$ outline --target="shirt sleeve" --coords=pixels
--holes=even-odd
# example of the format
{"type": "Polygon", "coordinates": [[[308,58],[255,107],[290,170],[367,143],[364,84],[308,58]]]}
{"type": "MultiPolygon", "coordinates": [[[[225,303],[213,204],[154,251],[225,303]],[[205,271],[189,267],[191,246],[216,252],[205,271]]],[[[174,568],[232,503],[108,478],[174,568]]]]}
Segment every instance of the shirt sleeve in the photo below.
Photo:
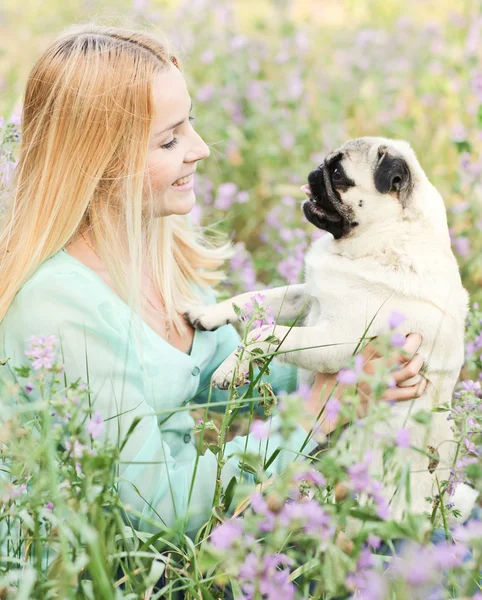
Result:
{"type": "MultiPolygon", "coordinates": [[[[209,518],[215,486],[217,466],[216,456],[209,450],[197,459],[194,445],[191,456],[178,460],[172,455],[169,445],[164,442],[155,411],[145,400],[142,367],[133,341],[129,339],[125,319],[112,302],[96,302],[95,283],[77,271],[37,279],[24,285],[15,298],[4,320],[4,340],[6,355],[12,358],[7,365],[18,366],[30,364],[24,352],[32,335],[57,335],[60,341],[58,359],[65,367],[65,374],[69,383],[79,378],[90,385],[93,409],[99,412],[106,423],[105,429],[99,440],[108,440],[115,445],[122,442],[136,417],[140,420],[120,454],[118,491],[124,505],[132,507],[136,512],[128,512],[132,523],[138,530],[157,531],[159,526],[172,527],[180,520],[186,519],[186,532],[193,533],[209,518]],[[195,475],[190,502],[189,495],[194,474],[195,475]]],[[[238,458],[234,457],[226,463],[222,473],[222,482],[226,486],[234,475],[239,475],[238,458]]],[[[243,437],[227,443],[226,454],[244,449],[243,437]]],[[[269,451],[278,445],[278,438],[269,439],[269,451]]],[[[295,445],[303,441],[300,431],[295,445]]]]}

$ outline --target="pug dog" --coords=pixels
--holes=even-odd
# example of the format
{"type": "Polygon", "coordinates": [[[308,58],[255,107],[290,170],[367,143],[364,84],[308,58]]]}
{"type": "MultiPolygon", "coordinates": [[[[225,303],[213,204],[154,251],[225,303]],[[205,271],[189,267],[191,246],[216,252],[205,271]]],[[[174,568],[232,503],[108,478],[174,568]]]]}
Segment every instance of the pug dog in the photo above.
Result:
{"type": "MultiPolygon", "coordinates": [[[[446,412],[431,412],[443,403],[449,404],[464,360],[464,330],[470,297],[462,284],[456,259],[452,251],[443,199],[425,174],[413,150],[406,141],[375,137],[363,137],[348,141],[326,157],[322,164],[309,173],[307,184],[302,188],[308,197],[301,205],[307,220],[327,234],[318,239],[306,254],[304,283],[263,290],[265,302],[279,319],[295,319],[308,306],[304,326],[279,326],[253,330],[241,365],[235,352],[213,374],[213,384],[226,389],[234,380],[235,386],[243,383],[252,348],[260,348],[264,354],[279,349],[278,359],[310,372],[335,373],[346,366],[362,338],[373,338],[385,331],[390,316],[395,310],[406,318],[396,331],[402,334],[417,332],[424,337],[419,352],[425,359],[427,386],[421,397],[408,402],[399,402],[390,408],[389,422],[380,423],[374,437],[381,439],[402,427],[409,428],[411,448],[405,450],[404,463],[410,462],[411,499],[387,484],[385,492],[390,498],[394,518],[400,518],[406,509],[425,513],[429,508],[425,499],[438,494],[438,483],[448,478],[457,448],[446,412]],[[429,428],[413,420],[411,416],[423,409],[431,415],[429,428]],[[426,452],[429,446],[436,451],[438,462],[434,470],[434,460],[413,447],[426,452]],[[273,343],[273,333],[282,344],[273,343]]],[[[249,292],[211,306],[203,306],[186,313],[186,318],[196,329],[211,330],[238,320],[233,304],[242,307],[253,294],[249,292]]],[[[459,484],[452,500],[464,521],[469,515],[478,494],[469,485],[459,484]]],[[[356,453],[357,442],[362,445],[361,434],[356,427],[348,427],[338,444],[345,452],[356,453]]],[[[373,439],[372,468],[382,470],[382,453],[373,439]]]]}

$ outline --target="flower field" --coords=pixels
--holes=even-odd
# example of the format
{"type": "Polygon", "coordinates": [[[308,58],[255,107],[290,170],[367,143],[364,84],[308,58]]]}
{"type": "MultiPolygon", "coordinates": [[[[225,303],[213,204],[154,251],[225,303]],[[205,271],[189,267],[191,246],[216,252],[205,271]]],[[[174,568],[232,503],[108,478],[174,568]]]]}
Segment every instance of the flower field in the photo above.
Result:
{"type": "MultiPolygon", "coordinates": [[[[390,381],[389,357],[398,350],[394,332],[402,315],[393,315],[385,335],[376,340],[384,357],[369,380],[373,393],[369,416],[357,429],[358,384],[368,379],[356,354],[338,378],[349,387],[342,403],[328,402],[329,419],[348,420],[363,441],[359,455],[340,451],[338,428],[312,462],[295,460],[278,476],[269,480],[266,472],[277,456],[239,455],[247,480],[222,487],[218,478],[210,518],[195,536],[186,535],[184,522],[165,530],[154,521],[148,533],[129,526],[130,509],[119,498],[116,473],[121,449],[101,443],[105,423],[90,405],[86,381],[65,386],[56,336],[33,338],[26,352],[32,366],[18,370],[19,385],[0,389],[0,598],[57,598],[322,599],[409,600],[482,599],[482,539],[481,500],[467,523],[461,523],[451,500],[458,485],[465,482],[482,492],[482,63],[482,6],[473,1],[397,0],[334,0],[316,3],[305,0],[171,0],[167,2],[37,2],[21,10],[10,0],[2,8],[0,35],[0,214],[4,208],[21,138],[21,107],[24,82],[36,57],[66,24],[84,20],[141,27],[167,34],[180,57],[193,101],[194,126],[211,148],[211,157],[198,165],[193,223],[231,233],[236,249],[220,292],[226,296],[252,290],[253,301],[243,308],[241,334],[273,319],[258,292],[262,287],[302,282],[305,251],[320,234],[303,216],[301,184],[330,151],[351,138],[372,135],[404,139],[412,145],[424,170],[445,199],[453,248],[472,304],[466,330],[466,361],[451,405],[439,408],[453,425],[458,448],[454,464],[439,466],[434,451],[418,448],[439,471],[438,490],[426,499],[426,515],[407,513],[402,521],[393,519],[392,506],[381,492],[388,481],[410,496],[410,470],[402,467],[404,452],[413,445],[407,428],[383,438],[383,470],[376,472],[371,467],[370,441],[376,423],[389,420],[389,404],[378,402],[390,381]]],[[[245,430],[262,444],[268,435],[268,422],[253,418],[256,405],[268,419],[275,406],[281,417],[280,433],[286,441],[304,415],[305,388],[278,398],[250,372],[244,397],[231,392],[224,412],[213,416],[204,405],[197,408],[196,441],[203,453],[207,447],[215,454],[219,474],[225,462],[223,443],[232,437],[237,415],[245,430]]],[[[431,414],[420,410],[410,417],[429,427],[431,414]]],[[[326,438],[316,429],[312,434],[321,444],[326,438]]]]}

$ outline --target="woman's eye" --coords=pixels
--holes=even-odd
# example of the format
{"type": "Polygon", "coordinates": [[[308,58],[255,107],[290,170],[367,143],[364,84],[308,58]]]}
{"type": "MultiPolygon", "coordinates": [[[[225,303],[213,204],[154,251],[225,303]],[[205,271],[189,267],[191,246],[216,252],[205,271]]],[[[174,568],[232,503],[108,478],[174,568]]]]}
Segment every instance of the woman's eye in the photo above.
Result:
{"type": "Polygon", "coordinates": [[[160,147],[164,149],[168,149],[172,148],[177,145],[179,139],[174,137],[173,140],[168,143],[161,146],[160,147]]]}
{"type": "MultiPolygon", "coordinates": [[[[166,149],[170,149],[176,146],[179,140],[177,139],[179,138],[174,137],[173,140],[172,140],[166,144],[160,146],[160,148],[166,149]]],[[[191,116],[189,117],[189,121],[194,121],[195,119],[195,117],[191,116]]]]}

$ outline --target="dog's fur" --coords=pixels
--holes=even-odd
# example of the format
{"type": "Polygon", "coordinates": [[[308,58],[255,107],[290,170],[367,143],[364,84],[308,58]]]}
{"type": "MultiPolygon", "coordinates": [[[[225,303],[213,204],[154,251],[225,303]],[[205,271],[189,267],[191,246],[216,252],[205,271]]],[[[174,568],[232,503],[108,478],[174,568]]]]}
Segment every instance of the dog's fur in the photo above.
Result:
{"type": "MultiPolygon", "coordinates": [[[[371,338],[386,330],[390,313],[395,310],[408,317],[397,330],[403,334],[418,332],[424,337],[420,351],[426,362],[427,388],[421,397],[412,402],[398,402],[392,409],[390,428],[392,432],[404,425],[410,429],[411,445],[427,451],[428,446],[434,447],[440,455],[439,465],[433,474],[428,472],[428,456],[412,450],[406,450],[406,460],[410,461],[412,494],[411,509],[420,512],[429,510],[425,497],[436,494],[435,476],[441,481],[448,478],[455,450],[448,413],[432,413],[430,432],[409,417],[421,409],[429,411],[445,402],[449,403],[464,360],[464,330],[468,307],[468,294],[462,285],[457,263],[451,249],[443,198],[427,178],[409,144],[405,141],[374,137],[365,137],[349,141],[328,156],[321,165],[310,173],[305,191],[310,197],[302,204],[305,215],[310,222],[329,233],[315,242],[306,256],[305,283],[263,291],[267,303],[280,318],[296,318],[308,303],[309,313],[302,327],[275,326],[275,335],[282,341],[280,359],[312,372],[335,373],[345,366],[370,322],[366,336],[371,338]],[[300,351],[296,349],[321,346],[300,351]]],[[[253,294],[246,293],[212,306],[202,307],[186,314],[196,328],[210,330],[238,320],[231,304],[243,306],[253,294]]],[[[453,500],[465,519],[471,510],[476,494],[469,486],[459,485],[453,500]]],[[[231,383],[237,359],[233,353],[213,375],[214,384],[224,389],[231,383]]],[[[251,333],[251,340],[259,336],[257,346],[266,352],[275,350],[273,345],[263,341],[272,331],[251,333]]],[[[403,500],[394,511],[399,516],[407,506],[403,500]]],[[[381,467],[381,451],[375,451],[374,463],[381,467]]],[[[247,372],[247,365],[240,365],[239,373],[247,372]]],[[[380,426],[380,435],[388,430],[380,426]]]]}

